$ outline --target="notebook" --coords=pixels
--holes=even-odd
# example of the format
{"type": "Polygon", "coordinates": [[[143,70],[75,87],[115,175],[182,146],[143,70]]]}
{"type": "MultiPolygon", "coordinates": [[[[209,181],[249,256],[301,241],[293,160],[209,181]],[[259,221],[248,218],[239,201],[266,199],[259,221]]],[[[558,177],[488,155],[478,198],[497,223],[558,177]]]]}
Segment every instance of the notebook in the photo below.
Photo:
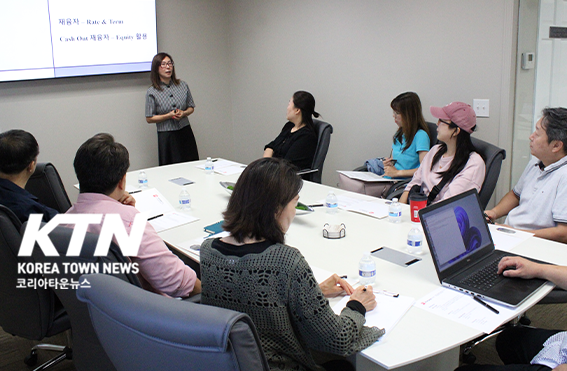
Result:
{"type": "Polygon", "coordinates": [[[513,307],[517,307],[547,281],[539,279],[527,279],[505,277],[497,274],[497,265],[503,256],[520,256],[513,253],[495,250],[493,242],[479,202],[477,190],[474,189],[432,205],[419,211],[420,218],[439,279],[442,285],[501,304],[513,307]]]}

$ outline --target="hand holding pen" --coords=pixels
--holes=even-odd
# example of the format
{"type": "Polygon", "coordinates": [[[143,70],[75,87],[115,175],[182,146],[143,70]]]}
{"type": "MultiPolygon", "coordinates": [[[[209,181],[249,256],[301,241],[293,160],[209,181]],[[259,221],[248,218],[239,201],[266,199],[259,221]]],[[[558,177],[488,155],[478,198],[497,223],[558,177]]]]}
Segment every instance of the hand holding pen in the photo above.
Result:
{"type": "Polygon", "coordinates": [[[363,304],[367,311],[369,311],[375,308],[377,304],[376,302],[375,295],[373,291],[372,286],[358,286],[350,296],[350,300],[356,300],[363,304]]]}

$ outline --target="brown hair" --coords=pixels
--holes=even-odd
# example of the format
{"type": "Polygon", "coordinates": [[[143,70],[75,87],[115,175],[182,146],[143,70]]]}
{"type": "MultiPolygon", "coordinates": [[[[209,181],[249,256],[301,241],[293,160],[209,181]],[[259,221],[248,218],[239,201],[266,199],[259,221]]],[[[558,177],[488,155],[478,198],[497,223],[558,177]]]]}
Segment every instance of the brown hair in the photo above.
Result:
{"type": "Polygon", "coordinates": [[[420,129],[424,130],[429,136],[429,130],[422,113],[422,108],[419,96],[413,92],[405,92],[394,98],[391,103],[391,108],[402,116],[402,125],[395,134],[393,140],[394,144],[397,141],[402,143],[402,136],[406,138],[406,143],[403,149],[403,152],[410,147],[417,132],[420,129]]]}
{"type": "Polygon", "coordinates": [[[261,158],[249,164],[240,176],[235,186],[226,210],[223,214],[224,218],[223,228],[231,234],[240,244],[245,238],[264,239],[276,243],[284,243],[284,233],[277,219],[278,215],[294,197],[298,195],[303,183],[301,178],[297,174],[297,169],[287,161],[279,158],[261,158]]]}

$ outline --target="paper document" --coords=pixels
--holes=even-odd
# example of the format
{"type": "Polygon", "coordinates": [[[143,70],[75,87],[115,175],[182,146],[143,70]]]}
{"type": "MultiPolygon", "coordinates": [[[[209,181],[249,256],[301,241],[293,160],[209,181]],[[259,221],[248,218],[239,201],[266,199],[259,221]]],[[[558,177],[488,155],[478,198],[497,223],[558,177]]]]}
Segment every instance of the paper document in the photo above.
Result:
{"type": "Polygon", "coordinates": [[[389,214],[389,204],[385,204],[385,200],[380,199],[375,201],[360,201],[356,203],[349,205],[346,210],[362,214],[376,218],[381,219],[387,217],[389,214]]]}
{"type": "Polygon", "coordinates": [[[535,234],[527,232],[513,229],[501,226],[502,225],[489,224],[489,229],[496,249],[504,251],[509,251],[513,248],[526,240],[535,234]]]}
{"type": "Polygon", "coordinates": [[[132,195],[136,200],[136,207],[141,213],[145,213],[148,217],[148,221],[158,233],[163,231],[169,229],[198,220],[198,218],[176,211],[163,195],[156,188],[151,188],[132,194],[132,195]]]}
{"type": "Polygon", "coordinates": [[[390,178],[385,178],[382,176],[380,176],[371,172],[353,171],[343,171],[337,170],[337,172],[342,174],[352,179],[360,180],[368,182],[391,182],[396,181],[390,178]]]}
{"type": "MultiPolygon", "coordinates": [[[[227,160],[218,159],[213,161],[214,168],[214,172],[219,174],[226,175],[238,174],[242,172],[246,166],[246,165],[239,163],[227,160]]],[[[205,164],[195,166],[200,169],[205,169],[205,164]]]]}
{"type": "MultiPolygon", "coordinates": [[[[365,325],[371,327],[373,326],[385,329],[385,335],[378,339],[379,344],[392,330],[399,321],[412,306],[415,301],[413,298],[404,296],[393,297],[378,293],[382,290],[375,290],[375,295],[377,304],[376,308],[371,311],[366,312],[366,321],[365,325]]],[[[332,308],[336,314],[340,314],[340,313],[350,299],[350,297],[346,296],[332,308]]]]}
{"type": "MultiPolygon", "coordinates": [[[[356,204],[359,203],[365,200],[345,195],[337,195],[337,200],[338,204],[338,208],[346,210],[356,204]]],[[[326,200],[322,199],[317,202],[317,203],[325,205],[326,200]]]]}
{"type": "Polygon", "coordinates": [[[449,288],[440,287],[440,288],[427,295],[414,304],[415,306],[423,309],[440,316],[484,332],[489,334],[509,318],[513,317],[514,313],[519,311],[512,308],[490,302],[483,299],[489,305],[499,311],[499,315],[474,300],[472,296],[449,288]]]}

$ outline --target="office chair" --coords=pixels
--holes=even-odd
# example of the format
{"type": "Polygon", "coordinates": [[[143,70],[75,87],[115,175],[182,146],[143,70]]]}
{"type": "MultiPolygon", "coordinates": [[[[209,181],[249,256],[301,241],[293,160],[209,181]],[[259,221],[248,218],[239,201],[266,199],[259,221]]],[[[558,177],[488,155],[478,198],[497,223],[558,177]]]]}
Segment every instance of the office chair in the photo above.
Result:
{"type": "Polygon", "coordinates": [[[479,192],[479,196],[482,208],[485,209],[491,197],[496,185],[500,171],[502,162],[506,156],[506,151],[489,143],[479,139],[471,137],[472,142],[479,154],[484,158],[486,169],[485,178],[480,191],[479,192]]]}
{"type": "MultiPolygon", "coordinates": [[[[64,332],[70,328],[70,322],[69,317],[51,289],[47,288],[17,288],[18,279],[41,279],[41,274],[17,274],[17,262],[27,263],[35,260],[30,257],[18,257],[22,236],[19,231],[21,224],[19,220],[12,211],[0,204],[0,325],[7,333],[28,339],[40,341],[44,338],[64,332]]],[[[37,350],[59,351],[58,355],[35,370],[43,370],[55,365],[66,359],[72,359],[72,352],[70,348],[58,345],[40,344],[33,347],[29,355],[24,362],[31,367],[37,362],[37,350]]]]}
{"type": "MultiPolygon", "coordinates": [[[[74,363],[78,371],[116,371],[99,341],[91,322],[87,306],[76,298],[76,288],[67,288],[58,288],[54,290],[69,315],[73,337],[73,347],[74,363]]],[[[112,242],[107,256],[93,256],[99,235],[91,233],[86,233],[80,255],[75,257],[66,256],[73,229],[58,226],[48,235],[60,256],[45,256],[40,248],[36,246],[31,254],[37,262],[57,262],[60,267],[64,263],[98,263],[100,271],[103,272],[102,263],[130,263],[129,259],[125,258],[116,244],[112,242]]],[[[70,281],[80,282],[81,272],[67,273],[62,270],[57,274],[48,275],[59,280],[64,278],[70,281]]],[[[114,275],[130,284],[141,286],[137,276],[132,273],[114,275]]],[[[24,222],[23,229],[28,225],[24,222]]]]}
{"type": "Polygon", "coordinates": [[[318,137],[318,141],[312,165],[310,169],[302,169],[297,173],[305,180],[315,182],[320,184],[322,180],[322,175],[323,167],[330,143],[331,135],[333,132],[332,126],[328,123],[317,119],[313,119],[313,123],[318,137]]]}
{"type": "Polygon", "coordinates": [[[98,274],[81,276],[81,281],[85,279],[90,283],[90,288],[78,288],[77,295],[79,299],[87,304],[97,334],[104,348],[118,371],[149,370],[173,370],[190,369],[194,371],[228,370],[267,371],[269,367],[264,355],[253,323],[248,315],[222,308],[170,299],[138,288],[114,277],[98,274]],[[120,297],[119,306],[116,298],[120,297]]]}
{"type": "Polygon", "coordinates": [[[35,171],[27,182],[25,189],[38,198],[40,203],[56,210],[60,213],[64,213],[72,206],[60,177],[55,167],[50,163],[37,163],[35,171]]]}

